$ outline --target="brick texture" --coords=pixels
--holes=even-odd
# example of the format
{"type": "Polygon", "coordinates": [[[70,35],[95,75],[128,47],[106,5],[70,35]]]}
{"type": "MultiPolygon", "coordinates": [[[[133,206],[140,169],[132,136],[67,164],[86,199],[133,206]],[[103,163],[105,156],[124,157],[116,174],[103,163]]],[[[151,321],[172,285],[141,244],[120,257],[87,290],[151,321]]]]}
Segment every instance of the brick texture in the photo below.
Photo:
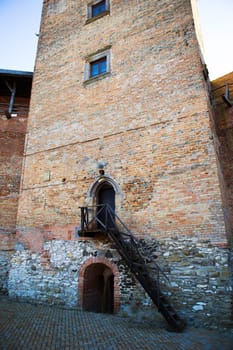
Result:
{"type": "Polygon", "coordinates": [[[211,84],[212,86],[213,102],[215,120],[216,140],[216,147],[219,163],[221,184],[223,196],[224,214],[226,223],[228,240],[233,248],[233,164],[232,160],[233,148],[233,107],[228,106],[222,97],[225,93],[226,85],[229,84],[230,97],[233,101],[233,73],[230,73],[220,78],[215,80],[211,84]]]}
{"type": "MultiPolygon", "coordinates": [[[[27,120],[29,105],[29,98],[21,97],[16,95],[13,112],[17,109],[17,116],[7,120],[5,113],[9,106],[10,97],[4,94],[1,85],[0,92],[0,294],[4,294],[8,293],[8,277],[11,257],[14,251],[16,241],[15,239],[18,204],[23,158],[25,136],[26,132],[27,120]]],[[[0,84],[3,84],[1,79],[0,84]]]]}
{"type": "Polygon", "coordinates": [[[4,110],[8,109],[10,96],[0,96],[0,147],[1,151],[0,156],[0,231],[1,235],[0,248],[4,250],[12,249],[13,245],[13,241],[12,233],[15,233],[16,227],[16,219],[17,213],[19,192],[23,158],[25,137],[26,131],[28,110],[29,108],[29,98],[16,97],[15,101],[15,105],[18,109],[16,118],[7,119],[4,113],[4,110]]]}
{"type": "Polygon", "coordinates": [[[79,273],[79,304],[82,308],[83,304],[84,292],[85,277],[85,272],[87,268],[93,264],[103,264],[111,270],[114,276],[114,280],[113,293],[114,297],[113,304],[113,312],[116,313],[119,311],[120,305],[120,296],[119,285],[120,281],[119,272],[117,266],[112,264],[108,259],[101,257],[94,257],[86,260],[84,264],[81,267],[79,273]]]}
{"type": "Polygon", "coordinates": [[[86,25],[88,1],[45,1],[44,5],[28,127],[28,138],[21,195],[18,214],[18,231],[32,234],[35,227],[44,230],[44,225],[75,226],[80,225],[79,206],[86,203],[88,189],[98,178],[97,162],[106,162],[105,173],[117,183],[121,191],[121,200],[115,211],[137,235],[151,235],[155,237],[166,237],[173,234],[204,236],[215,242],[225,241],[225,231],[214,147],[211,132],[208,98],[190,4],[187,0],[167,1],[110,1],[110,14],[86,25]],[[111,73],[103,79],[84,84],[85,57],[111,45],[111,73]]]}
{"type": "Polygon", "coordinates": [[[17,219],[17,249],[12,259],[8,285],[10,296],[73,306],[84,305],[91,306],[85,294],[92,295],[102,288],[96,288],[98,276],[111,283],[114,274],[114,311],[122,315],[136,315],[142,309],[146,310],[146,316],[154,318],[155,308],[126,266],[112,243],[105,237],[79,237],[77,229],[80,225],[80,206],[98,204],[98,186],[106,180],[115,190],[116,212],[129,229],[139,238],[149,241],[153,255],[158,255],[158,261],[172,280],[171,290],[164,286],[178,310],[182,312],[188,321],[198,326],[219,327],[219,316],[224,309],[223,328],[230,322],[231,287],[227,261],[228,250],[221,196],[221,171],[216,154],[217,136],[209,96],[208,87],[195,30],[191,2],[186,0],[155,0],[110,1],[110,11],[97,19],[87,21],[88,0],[45,0],[43,9],[38,51],[34,76],[17,219]],[[87,80],[86,69],[89,59],[108,49],[110,61],[110,72],[99,77],[87,80]],[[99,173],[101,163],[105,174],[99,173]]]}

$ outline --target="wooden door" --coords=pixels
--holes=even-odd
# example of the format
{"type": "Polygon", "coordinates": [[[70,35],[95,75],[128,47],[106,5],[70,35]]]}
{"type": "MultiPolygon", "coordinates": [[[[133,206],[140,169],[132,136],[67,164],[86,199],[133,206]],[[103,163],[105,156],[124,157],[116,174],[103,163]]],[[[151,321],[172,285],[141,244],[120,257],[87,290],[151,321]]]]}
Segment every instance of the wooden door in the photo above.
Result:
{"type": "Polygon", "coordinates": [[[98,204],[101,205],[106,205],[106,204],[111,207],[112,211],[113,218],[112,218],[108,215],[107,219],[106,216],[106,212],[105,210],[101,211],[99,215],[98,214],[98,219],[105,224],[106,222],[108,226],[108,227],[112,227],[114,224],[115,203],[115,193],[114,189],[110,184],[106,183],[104,184],[103,184],[99,190],[98,195],[98,204]]]}

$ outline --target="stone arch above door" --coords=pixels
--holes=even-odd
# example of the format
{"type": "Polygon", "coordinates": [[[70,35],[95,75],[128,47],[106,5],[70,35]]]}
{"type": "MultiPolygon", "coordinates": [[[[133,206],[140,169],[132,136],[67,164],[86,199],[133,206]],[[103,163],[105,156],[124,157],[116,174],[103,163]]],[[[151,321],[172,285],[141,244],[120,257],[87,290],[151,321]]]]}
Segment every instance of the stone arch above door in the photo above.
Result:
{"type": "Polygon", "coordinates": [[[105,265],[109,270],[111,270],[113,277],[114,275],[113,292],[113,313],[117,313],[119,310],[120,303],[119,302],[120,293],[119,280],[120,280],[119,276],[119,272],[117,266],[109,261],[109,260],[103,257],[92,257],[94,258],[90,258],[84,262],[80,269],[79,273],[78,292],[79,298],[78,303],[83,309],[84,303],[85,281],[85,274],[88,268],[92,266],[92,265],[99,264],[105,265]]]}
{"type": "Polygon", "coordinates": [[[113,188],[116,194],[117,195],[121,196],[122,194],[120,188],[120,187],[117,183],[112,177],[108,176],[103,176],[99,177],[93,182],[89,188],[89,189],[87,193],[87,197],[90,198],[94,197],[98,188],[105,182],[109,183],[113,188]]]}
{"type": "Polygon", "coordinates": [[[114,189],[115,193],[115,199],[116,211],[118,211],[117,209],[120,207],[123,199],[123,195],[119,185],[112,177],[105,175],[106,176],[101,176],[96,179],[91,185],[88,190],[86,200],[86,205],[90,206],[98,204],[96,202],[96,195],[98,191],[99,188],[105,183],[109,184],[114,189]]]}

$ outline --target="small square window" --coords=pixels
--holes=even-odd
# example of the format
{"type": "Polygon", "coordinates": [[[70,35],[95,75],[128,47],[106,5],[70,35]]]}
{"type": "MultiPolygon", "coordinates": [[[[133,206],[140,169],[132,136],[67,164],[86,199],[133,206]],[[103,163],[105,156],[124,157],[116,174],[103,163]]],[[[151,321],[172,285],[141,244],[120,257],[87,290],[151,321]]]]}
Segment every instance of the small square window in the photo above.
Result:
{"type": "Polygon", "coordinates": [[[88,18],[86,23],[92,22],[92,21],[101,17],[105,15],[109,14],[109,0],[95,0],[88,4],[88,18]]]}
{"type": "Polygon", "coordinates": [[[102,1],[101,1],[97,3],[92,5],[92,17],[95,17],[99,15],[100,14],[101,14],[106,11],[106,1],[104,0],[102,1]]]}
{"type": "Polygon", "coordinates": [[[96,78],[100,77],[101,78],[109,74],[110,72],[110,60],[111,46],[108,46],[103,49],[96,52],[86,57],[85,67],[84,72],[84,82],[91,81],[96,78]]]}
{"type": "Polygon", "coordinates": [[[90,77],[94,77],[101,74],[106,73],[107,67],[107,58],[106,56],[98,60],[94,61],[90,63],[90,77]]]}

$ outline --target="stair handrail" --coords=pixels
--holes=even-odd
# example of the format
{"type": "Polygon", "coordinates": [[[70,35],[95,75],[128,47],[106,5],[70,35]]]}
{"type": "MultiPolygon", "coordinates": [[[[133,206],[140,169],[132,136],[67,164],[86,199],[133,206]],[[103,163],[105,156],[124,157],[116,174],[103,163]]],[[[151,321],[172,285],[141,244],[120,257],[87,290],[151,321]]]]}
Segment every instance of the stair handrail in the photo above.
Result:
{"type": "MultiPolygon", "coordinates": [[[[100,205],[92,206],[80,207],[81,209],[81,213],[86,211],[86,218],[88,219],[89,218],[88,213],[88,208],[99,208],[101,209],[97,210],[95,214],[89,222],[87,220],[86,225],[86,228],[94,222],[97,221],[103,228],[105,232],[111,234],[112,229],[118,231],[116,232],[130,239],[130,244],[133,245],[141,259],[144,260],[145,266],[146,264],[145,260],[140,251],[138,247],[137,239],[126,225],[115,212],[112,207],[108,204],[98,204],[100,205]],[[98,216],[104,209],[106,214],[105,217],[106,221],[104,224],[98,217],[98,216]],[[123,232],[118,229],[115,218],[119,221],[123,228],[127,232],[123,232]],[[113,224],[113,228],[108,226],[108,222],[107,218],[110,214],[111,222],[113,224]]],[[[156,262],[157,261],[153,260],[153,265],[154,263],[157,273],[157,278],[159,277],[159,273],[161,273],[164,278],[170,283],[168,276],[165,273],[161,268],[156,262]]],[[[81,229],[84,230],[86,229],[83,227],[82,218],[82,213],[81,215],[81,229]]]]}
{"type": "Polygon", "coordinates": [[[160,311],[172,327],[181,332],[185,326],[185,321],[181,319],[160,289],[160,273],[169,281],[169,279],[157,263],[153,260],[156,273],[156,277],[151,275],[151,267],[147,265],[147,263],[139,249],[139,242],[137,239],[114,211],[110,205],[106,204],[102,204],[94,207],[101,207],[99,208],[89,223],[88,207],[80,207],[83,217],[81,219],[83,230],[85,225],[88,231],[88,226],[95,220],[100,224],[109,237],[116,245],[118,251],[138,280],[158,307],[158,311],[160,311]],[[102,210],[105,210],[105,223],[98,218],[98,216],[102,210]],[[150,289],[150,282],[148,283],[144,276],[145,275],[149,276],[149,281],[155,282],[155,289],[150,289]],[[143,270],[138,270],[137,266],[137,262],[135,262],[135,252],[139,259],[139,263],[143,270]],[[116,218],[121,224],[126,232],[120,231],[116,222],[116,218]],[[125,244],[129,240],[130,245],[135,249],[128,250],[125,244]],[[122,236],[127,238],[127,240],[121,240],[122,236]]]}

